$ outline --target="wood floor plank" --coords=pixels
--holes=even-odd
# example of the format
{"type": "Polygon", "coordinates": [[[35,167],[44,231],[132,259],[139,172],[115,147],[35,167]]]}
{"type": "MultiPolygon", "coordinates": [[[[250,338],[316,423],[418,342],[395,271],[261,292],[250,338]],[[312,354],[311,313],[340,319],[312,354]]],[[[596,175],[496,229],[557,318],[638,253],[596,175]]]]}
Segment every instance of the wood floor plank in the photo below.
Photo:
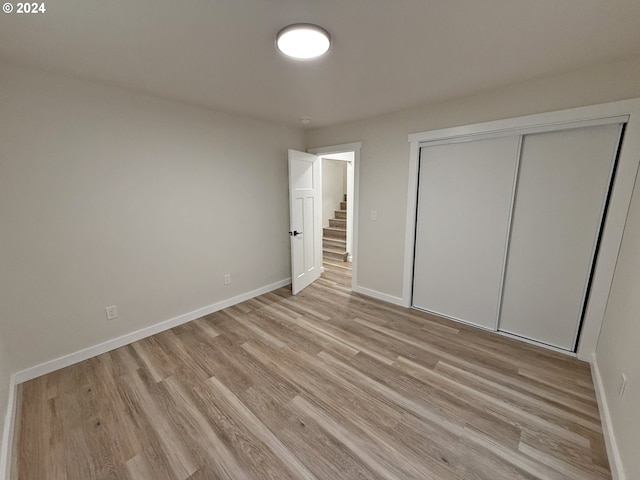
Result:
{"type": "Polygon", "coordinates": [[[412,479],[426,479],[437,480],[428,472],[421,472],[403,459],[399,461],[393,450],[384,450],[380,444],[371,444],[317,407],[300,395],[291,402],[292,406],[300,412],[311,417],[331,435],[342,443],[373,470],[380,473],[383,477],[391,480],[412,479]]]}
{"type": "Polygon", "coordinates": [[[373,479],[381,478],[348,449],[342,444],[327,434],[320,425],[311,418],[289,408],[289,402],[283,403],[267,388],[252,388],[243,394],[243,400],[252,410],[272,431],[276,431],[281,439],[288,447],[311,471],[318,478],[360,479],[364,478],[373,479]]]}
{"type": "Polygon", "coordinates": [[[542,417],[547,415],[554,420],[561,418],[598,432],[603,432],[598,418],[592,410],[582,415],[582,411],[574,413],[577,409],[566,409],[558,407],[547,401],[537,399],[496,383],[440,361],[434,370],[444,375],[450,379],[466,385],[485,394],[499,398],[542,417]]]}
{"type": "Polygon", "coordinates": [[[369,416],[381,424],[395,425],[402,415],[402,411],[388,402],[366,395],[355,385],[334,372],[324,369],[320,362],[292,350],[283,351],[276,354],[258,346],[248,343],[241,346],[258,360],[271,365],[279,371],[283,373],[303,391],[317,398],[323,398],[327,397],[332,400],[336,398],[341,398],[354,414],[360,416],[369,416]]]}
{"type": "Polygon", "coordinates": [[[399,357],[399,364],[408,366],[404,371],[428,383],[442,384],[444,388],[462,395],[468,395],[473,402],[480,405],[492,414],[505,419],[511,418],[525,426],[534,426],[554,434],[561,438],[585,447],[589,447],[589,441],[586,437],[555,422],[546,419],[505,401],[497,396],[492,396],[450,379],[436,372],[423,367],[407,359],[399,357]]]}
{"type": "Polygon", "coordinates": [[[166,462],[168,470],[176,480],[184,480],[197,470],[196,462],[188,446],[181,441],[179,435],[161,407],[161,393],[159,388],[145,380],[143,376],[134,374],[129,377],[127,384],[132,400],[138,407],[137,412],[140,417],[146,421],[149,431],[158,441],[159,449],[166,462]]]}
{"type": "Polygon", "coordinates": [[[12,480],[211,480],[288,479],[555,480],[607,480],[611,478],[589,366],[571,357],[415,310],[400,307],[350,292],[350,270],[327,264],[324,276],[295,296],[285,287],[21,385],[12,480]]]}
{"type": "Polygon", "coordinates": [[[305,480],[315,480],[316,478],[290,451],[253,413],[250,409],[245,406],[226,386],[215,377],[211,377],[208,384],[212,386],[219,396],[221,405],[228,408],[245,428],[253,432],[264,444],[268,448],[283,462],[293,475],[293,478],[305,480]]]}
{"type": "Polygon", "coordinates": [[[177,407],[173,413],[185,431],[188,438],[194,439],[192,450],[194,456],[198,458],[200,465],[214,471],[217,478],[231,480],[241,480],[251,478],[249,474],[243,467],[227,446],[223,436],[219,436],[199,409],[188,391],[188,387],[184,386],[181,381],[174,377],[170,377],[163,382],[174,399],[177,407]]]}
{"type": "Polygon", "coordinates": [[[224,439],[227,447],[248,472],[249,478],[256,478],[275,479],[279,478],[293,480],[295,477],[284,462],[263,442],[261,432],[245,427],[249,422],[242,416],[243,412],[236,409],[228,409],[228,399],[208,381],[194,388],[192,392],[199,408],[208,422],[220,438],[224,439]]]}

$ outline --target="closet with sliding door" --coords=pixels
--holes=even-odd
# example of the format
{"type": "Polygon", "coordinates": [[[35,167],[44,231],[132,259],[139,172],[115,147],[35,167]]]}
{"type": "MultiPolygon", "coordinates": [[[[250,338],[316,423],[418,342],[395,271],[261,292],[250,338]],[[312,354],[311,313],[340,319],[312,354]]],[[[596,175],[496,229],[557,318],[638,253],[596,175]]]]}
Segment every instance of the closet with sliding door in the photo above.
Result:
{"type": "Polygon", "coordinates": [[[626,118],[619,117],[525,130],[508,129],[483,135],[471,135],[424,142],[420,146],[416,219],[412,304],[415,308],[566,351],[575,351],[588,294],[609,196],[616,169],[617,156],[626,118]]]}

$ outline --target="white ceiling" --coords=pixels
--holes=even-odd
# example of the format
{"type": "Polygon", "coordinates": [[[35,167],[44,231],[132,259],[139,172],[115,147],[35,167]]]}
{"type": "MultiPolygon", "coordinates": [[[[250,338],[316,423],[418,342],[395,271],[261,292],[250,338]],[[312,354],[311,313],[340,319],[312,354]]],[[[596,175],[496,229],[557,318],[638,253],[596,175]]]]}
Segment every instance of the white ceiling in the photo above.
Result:
{"type": "Polygon", "coordinates": [[[0,57],[16,63],[97,80],[174,99],[299,126],[301,117],[312,117],[310,128],[379,114],[623,58],[640,55],[640,0],[44,0],[48,12],[41,14],[0,14],[0,57]],[[320,60],[297,62],[283,57],[274,47],[274,38],[280,27],[299,22],[316,23],[329,31],[334,39],[331,51],[320,60]]]}

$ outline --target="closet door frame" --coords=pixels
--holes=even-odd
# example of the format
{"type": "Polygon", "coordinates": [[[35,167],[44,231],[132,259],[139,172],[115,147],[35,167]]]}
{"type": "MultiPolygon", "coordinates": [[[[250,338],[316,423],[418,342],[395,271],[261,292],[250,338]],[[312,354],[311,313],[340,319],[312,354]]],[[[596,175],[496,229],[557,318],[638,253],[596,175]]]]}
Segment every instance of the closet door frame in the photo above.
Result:
{"type": "Polygon", "coordinates": [[[628,210],[640,161],[640,98],[629,100],[495,121],[418,133],[409,134],[410,148],[403,287],[402,304],[410,308],[413,279],[413,261],[415,250],[415,238],[418,172],[420,147],[425,146],[503,136],[521,135],[614,123],[626,123],[625,135],[619,148],[618,166],[612,189],[607,217],[603,226],[599,254],[593,269],[590,294],[582,325],[582,331],[576,354],[560,350],[583,360],[590,361],[595,349],[609,294],[628,210]]]}

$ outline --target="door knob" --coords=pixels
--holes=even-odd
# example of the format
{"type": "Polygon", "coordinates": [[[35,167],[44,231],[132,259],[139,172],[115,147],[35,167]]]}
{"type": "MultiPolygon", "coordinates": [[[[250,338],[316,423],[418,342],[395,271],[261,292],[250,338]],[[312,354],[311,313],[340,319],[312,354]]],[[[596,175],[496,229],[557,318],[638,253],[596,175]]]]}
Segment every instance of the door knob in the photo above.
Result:
{"type": "Polygon", "coordinates": [[[298,235],[300,235],[304,232],[299,232],[296,230],[295,229],[292,233],[290,230],[289,234],[290,236],[294,236],[294,237],[298,235]]]}

